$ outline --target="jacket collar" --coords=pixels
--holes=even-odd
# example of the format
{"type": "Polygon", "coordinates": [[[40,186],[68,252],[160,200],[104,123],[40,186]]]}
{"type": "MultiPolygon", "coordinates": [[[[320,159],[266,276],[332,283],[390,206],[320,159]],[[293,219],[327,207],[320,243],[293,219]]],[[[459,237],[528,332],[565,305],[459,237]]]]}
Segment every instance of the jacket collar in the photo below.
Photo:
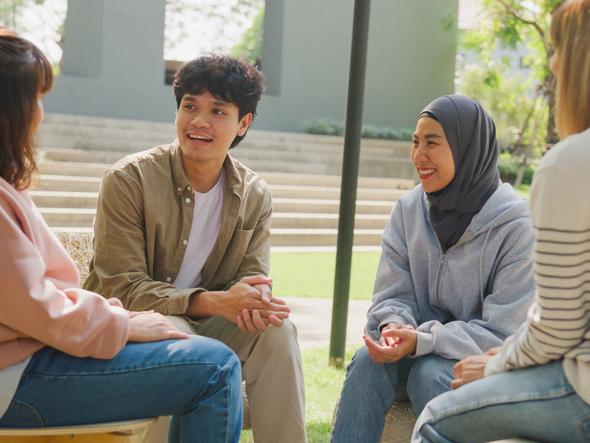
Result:
{"type": "MultiPolygon", "coordinates": [[[[192,187],[184,171],[180,146],[177,138],[170,146],[171,164],[173,177],[173,185],[177,195],[185,194],[192,195],[192,187]]],[[[232,193],[237,196],[241,195],[241,190],[243,186],[243,180],[237,169],[237,165],[234,159],[228,154],[225,159],[222,167],[224,168],[226,184],[227,189],[231,189],[232,193]]]]}

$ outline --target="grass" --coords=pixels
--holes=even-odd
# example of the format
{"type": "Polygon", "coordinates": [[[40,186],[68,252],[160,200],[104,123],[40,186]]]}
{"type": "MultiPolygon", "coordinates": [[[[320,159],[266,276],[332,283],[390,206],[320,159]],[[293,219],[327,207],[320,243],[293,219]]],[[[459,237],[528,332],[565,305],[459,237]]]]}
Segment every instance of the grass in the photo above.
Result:
{"type": "MultiPolygon", "coordinates": [[[[324,298],[333,298],[333,291],[336,256],[335,252],[304,252],[300,253],[274,252],[271,256],[271,274],[273,278],[273,293],[279,296],[290,296],[324,298]]],[[[376,251],[368,252],[353,252],[351,278],[350,299],[371,299],[373,286],[380,253],[376,251]]]]}
{"type": "MultiPolygon", "coordinates": [[[[329,441],[334,408],[340,394],[345,375],[345,370],[328,366],[328,348],[315,348],[302,351],[306,393],[306,428],[309,443],[324,443],[329,441]]],[[[240,443],[253,443],[251,431],[244,431],[240,443]]],[[[346,351],[346,365],[352,359],[352,348],[346,351]]]]}

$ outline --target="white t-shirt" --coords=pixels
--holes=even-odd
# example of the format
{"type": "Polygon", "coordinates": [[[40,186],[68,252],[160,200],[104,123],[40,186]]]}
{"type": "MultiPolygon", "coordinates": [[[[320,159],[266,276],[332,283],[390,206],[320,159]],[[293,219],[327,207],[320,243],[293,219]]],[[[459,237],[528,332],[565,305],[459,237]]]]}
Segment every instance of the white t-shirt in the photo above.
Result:
{"type": "Polygon", "coordinates": [[[206,193],[202,193],[194,192],[195,199],[193,219],[188,241],[180,270],[174,282],[175,286],[181,289],[196,288],[201,282],[201,275],[202,269],[217,239],[221,224],[223,202],[224,180],[224,172],[222,171],[220,178],[214,187],[206,193]]]}

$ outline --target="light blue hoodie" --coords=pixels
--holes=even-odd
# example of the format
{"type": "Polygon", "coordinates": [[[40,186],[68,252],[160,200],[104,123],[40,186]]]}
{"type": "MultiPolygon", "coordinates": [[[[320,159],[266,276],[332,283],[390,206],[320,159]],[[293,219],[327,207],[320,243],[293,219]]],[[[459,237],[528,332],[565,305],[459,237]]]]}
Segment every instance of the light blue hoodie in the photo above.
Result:
{"type": "Polygon", "coordinates": [[[375,283],[373,302],[368,311],[367,331],[372,338],[377,339],[381,328],[389,323],[412,324],[418,331],[415,357],[433,353],[449,359],[461,359],[467,356],[482,353],[492,347],[500,345],[504,338],[514,333],[525,320],[528,308],[533,300],[534,289],[532,253],[533,245],[533,233],[527,202],[518,196],[509,184],[501,184],[475,216],[459,241],[444,254],[429,219],[426,195],[420,185],[402,197],[396,204],[389,222],[385,229],[382,242],[382,252],[375,283]]]}

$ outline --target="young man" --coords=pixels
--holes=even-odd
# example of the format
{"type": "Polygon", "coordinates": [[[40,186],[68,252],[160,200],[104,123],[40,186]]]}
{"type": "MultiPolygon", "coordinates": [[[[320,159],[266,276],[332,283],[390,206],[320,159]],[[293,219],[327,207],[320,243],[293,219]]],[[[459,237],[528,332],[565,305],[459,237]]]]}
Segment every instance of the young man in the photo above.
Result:
{"type": "Polygon", "coordinates": [[[269,271],[271,196],[266,184],[261,178],[229,155],[229,150],[237,145],[245,135],[253,119],[263,88],[263,77],[252,65],[234,58],[217,55],[206,55],[187,63],[175,74],[174,89],[177,103],[176,126],[178,139],[169,145],[160,146],[124,158],[105,174],[102,182],[95,223],[94,254],[85,288],[101,293],[107,298],[117,297],[131,310],[154,310],[170,316],[181,329],[222,341],[235,351],[242,361],[254,437],[256,442],[305,442],[303,375],[295,328],[288,318],[290,310],[283,301],[272,296],[271,279],[267,277],[269,271]]]}

